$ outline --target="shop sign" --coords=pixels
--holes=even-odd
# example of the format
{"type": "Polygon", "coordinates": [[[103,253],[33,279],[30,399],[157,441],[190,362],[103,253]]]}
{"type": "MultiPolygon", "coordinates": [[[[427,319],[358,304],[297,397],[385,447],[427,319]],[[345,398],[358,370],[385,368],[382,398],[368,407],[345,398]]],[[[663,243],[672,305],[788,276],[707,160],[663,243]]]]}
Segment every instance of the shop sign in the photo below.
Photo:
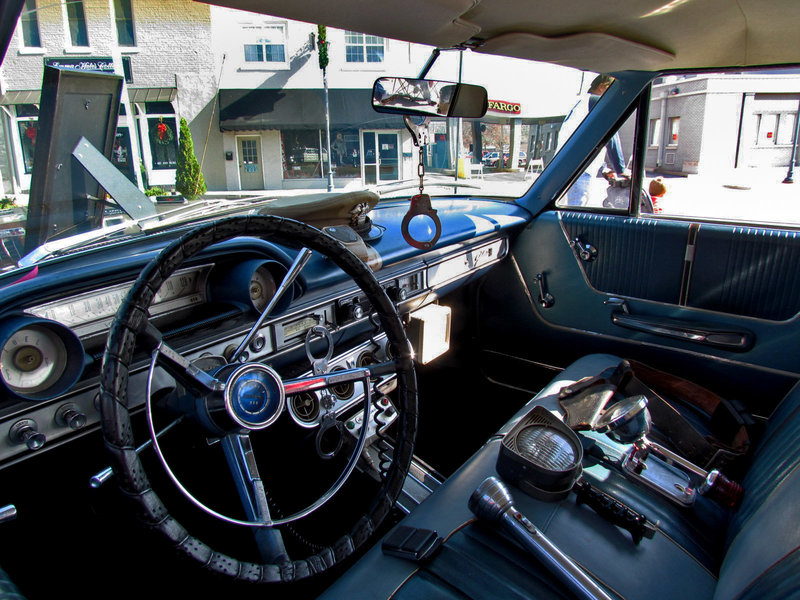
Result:
{"type": "Polygon", "coordinates": [[[488,110],[498,112],[509,114],[520,114],[521,110],[521,104],[517,102],[504,101],[500,100],[490,100],[488,102],[488,110]]]}
{"type": "Polygon", "coordinates": [[[66,68],[83,71],[104,72],[114,73],[114,68],[113,59],[110,57],[71,57],[67,58],[44,58],[45,65],[58,68],[66,68]]]}

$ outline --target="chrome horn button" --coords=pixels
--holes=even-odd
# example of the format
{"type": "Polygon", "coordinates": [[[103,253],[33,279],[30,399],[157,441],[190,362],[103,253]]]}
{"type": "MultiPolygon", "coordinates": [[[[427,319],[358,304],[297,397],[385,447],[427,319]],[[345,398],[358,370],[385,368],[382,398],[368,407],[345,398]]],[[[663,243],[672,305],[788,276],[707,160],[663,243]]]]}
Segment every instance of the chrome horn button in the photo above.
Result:
{"type": "Polygon", "coordinates": [[[230,417],[238,424],[248,429],[262,429],[268,427],[279,417],[285,406],[285,390],[280,376],[270,367],[260,364],[246,364],[237,368],[229,377],[224,394],[225,406],[230,417]]]}

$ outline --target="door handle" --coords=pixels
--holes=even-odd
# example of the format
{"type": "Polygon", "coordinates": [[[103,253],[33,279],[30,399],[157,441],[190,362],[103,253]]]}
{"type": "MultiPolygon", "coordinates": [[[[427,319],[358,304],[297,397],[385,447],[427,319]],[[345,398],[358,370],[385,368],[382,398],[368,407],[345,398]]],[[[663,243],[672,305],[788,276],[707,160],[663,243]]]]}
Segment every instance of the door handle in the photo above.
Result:
{"type": "Polygon", "coordinates": [[[611,317],[612,323],[621,327],[652,334],[690,342],[713,346],[736,351],[745,351],[752,347],[755,337],[753,333],[747,330],[728,329],[687,321],[673,319],[636,316],[613,311],[611,317]]]}

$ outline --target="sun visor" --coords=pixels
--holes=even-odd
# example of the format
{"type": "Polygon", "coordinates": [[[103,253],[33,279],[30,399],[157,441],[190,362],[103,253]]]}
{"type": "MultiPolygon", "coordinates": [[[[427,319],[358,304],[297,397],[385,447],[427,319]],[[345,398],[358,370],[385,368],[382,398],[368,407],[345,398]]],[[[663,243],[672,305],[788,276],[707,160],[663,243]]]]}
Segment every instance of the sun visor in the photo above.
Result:
{"type": "Polygon", "coordinates": [[[547,62],[597,72],[605,72],[625,70],[655,70],[668,67],[675,58],[674,54],[649,46],[607,34],[590,32],[554,37],[547,37],[529,33],[505,33],[489,39],[475,50],[479,52],[547,62]]]}

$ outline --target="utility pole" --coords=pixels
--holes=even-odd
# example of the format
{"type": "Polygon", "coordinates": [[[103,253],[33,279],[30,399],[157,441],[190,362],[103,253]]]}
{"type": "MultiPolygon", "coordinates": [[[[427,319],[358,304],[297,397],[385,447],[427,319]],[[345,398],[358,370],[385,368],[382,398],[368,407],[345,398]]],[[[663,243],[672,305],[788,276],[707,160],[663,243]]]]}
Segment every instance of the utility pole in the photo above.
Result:
{"type": "Polygon", "coordinates": [[[327,167],[327,191],[334,191],[332,164],[331,147],[330,116],[328,86],[326,70],[329,61],[328,54],[328,45],[325,25],[318,25],[318,34],[317,39],[318,45],[319,65],[322,71],[323,77],[326,127],[327,167]]]}

